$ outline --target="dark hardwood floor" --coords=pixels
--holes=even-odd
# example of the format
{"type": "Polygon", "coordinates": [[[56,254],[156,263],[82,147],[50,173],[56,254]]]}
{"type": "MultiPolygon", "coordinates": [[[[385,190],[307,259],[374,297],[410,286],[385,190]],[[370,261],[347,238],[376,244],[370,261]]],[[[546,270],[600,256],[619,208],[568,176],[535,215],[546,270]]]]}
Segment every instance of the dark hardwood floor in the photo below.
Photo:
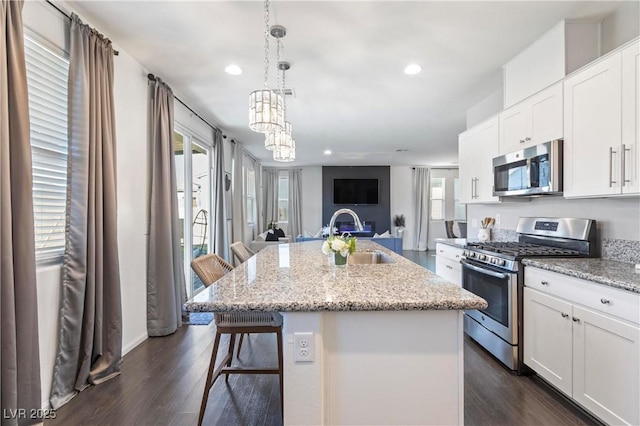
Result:
{"type": "MultiPolygon", "coordinates": [[[[46,425],[196,425],[197,417],[214,336],[214,324],[206,326],[184,326],[173,335],[161,338],[150,338],[124,357],[122,375],[98,386],[88,388],[59,410],[55,420],[47,421],[46,425]]],[[[511,374],[470,339],[465,340],[465,424],[470,425],[588,425],[596,423],[563,399],[536,377],[519,377],[511,374]]],[[[221,376],[213,387],[205,417],[205,425],[281,425],[277,376],[236,375],[230,377],[228,385],[221,376]]],[[[251,365],[276,365],[275,339],[272,334],[252,335],[249,344],[243,344],[241,359],[251,365]]],[[[226,339],[221,347],[221,353],[226,350],[226,339]]]]}

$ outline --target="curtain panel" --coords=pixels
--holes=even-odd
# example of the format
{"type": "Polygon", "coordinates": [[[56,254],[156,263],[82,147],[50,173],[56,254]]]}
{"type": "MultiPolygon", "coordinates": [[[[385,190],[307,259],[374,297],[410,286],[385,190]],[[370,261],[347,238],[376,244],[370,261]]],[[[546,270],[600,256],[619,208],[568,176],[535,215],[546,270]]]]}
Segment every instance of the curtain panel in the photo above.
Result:
{"type": "Polygon", "coordinates": [[[263,215],[265,227],[272,221],[278,221],[279,216],[278,211],[279,185],[279,169],[265,168],[263,170],[263,192],[264,194],[263,215]]]}
{"type": "Polygon", "coordinates": [[[288,171],[289,179],[289,209],[288,231],[294,242],[296,237],[302,233],[302,184],[301,177],[302,173],[301,169],[292,169],[288,171]]]}
{"type": "Polygon", "coordinates": [[[147,328],[149,336],[164,336],[174,333],[182,324],[182,307],[186,299],[185,271],[181,253],[181,230],[179,222],[176,173],[173,144],[174,98],[172,91],[161,79],[157,78],[154,82],[150,82],[149,123],[150,174],[149,179],[149,233],[147,253],[147,328]]]}
{"type": "Polygon", "coordinates": [[[430,168],[424,168],[416,167],[413,174],[414,210],[415,218],[414,233],[415,237],[413,249],[423,251],[427,250],[430,203],[430,168]]]}
{"type": "Polygon", "coordinates": [[[232,183],[232,200],[233,206],[232,236],[233,242],[241,241],[245,243],[246,213],[246,208],[244,187],[243,164],[243,152],[242,145],[236,142],[233,145],[232,183]]]}
{"type": "Polygon", "coordinates": [[[217,254],[227,261],[229,260],[229,244],[227,238],[226,225],[225,186],[224,157],[224,144],[221,131],[217,129],[213,129],[213,136],[214,141],[213,152],[213,210],[211,231],[213,239],[213,252],[217,254]]]}
{"type": "Polygon", "coordinates": [[[41,395],[34,234],[29,117],[22,17],[23,1],[0,0],[0,103],[0,316],[1,320],[0,337],[0,386],[2,417],[1,425],[35,424],[43,420],[35,418],[19,418],[8,414],[10,410],[25,409],[27,414],[41,407],[41,395]]]}
{"type": "Polygon", "coordinates": [[[83,23],[76,14],[72,14],[69,80],[69,125],[66,247],[64,259],[60,316],[60,333],[51,394],[51,403],[54,408],[60,407],[89,385],[96,385],[120,374],[122,351],[122,325],[120,280],[117,238],[116,165],[115,117],[113,91],[113,49],[110,41],[83,23]]]}

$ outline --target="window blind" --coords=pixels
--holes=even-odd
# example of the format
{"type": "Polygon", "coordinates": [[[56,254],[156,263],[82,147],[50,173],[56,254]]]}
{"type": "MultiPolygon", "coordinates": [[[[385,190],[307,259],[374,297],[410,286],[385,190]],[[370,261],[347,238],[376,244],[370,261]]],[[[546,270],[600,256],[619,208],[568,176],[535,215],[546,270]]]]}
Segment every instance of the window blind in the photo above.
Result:
{"type": "Polygon", "coordinates": [[[48,261],[61,257],[64,253],[67,174],[67,153],[68,77],[69,61],[28,37],[25,37],[25,53],[27,74],[32,160],[34,214],[36,257],[38,261],[48,261]]]}

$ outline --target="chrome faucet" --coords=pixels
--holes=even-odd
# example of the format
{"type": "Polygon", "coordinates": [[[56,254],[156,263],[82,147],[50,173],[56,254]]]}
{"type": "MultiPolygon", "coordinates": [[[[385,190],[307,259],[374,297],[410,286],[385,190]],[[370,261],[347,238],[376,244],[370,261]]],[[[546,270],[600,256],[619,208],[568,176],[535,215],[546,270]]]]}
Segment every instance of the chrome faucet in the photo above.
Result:
{"type": "Polygon", "coordinates": [[[343,208],[336,211],[333,215],[330,220],[329,227],[329,235],[333,235],[333,230],[336,220],[338,216],[344,213],[351,215],[353,217],[357,231],[363,232],[364,228],[357,214],[352,210],[347,208],[343,208]]]}

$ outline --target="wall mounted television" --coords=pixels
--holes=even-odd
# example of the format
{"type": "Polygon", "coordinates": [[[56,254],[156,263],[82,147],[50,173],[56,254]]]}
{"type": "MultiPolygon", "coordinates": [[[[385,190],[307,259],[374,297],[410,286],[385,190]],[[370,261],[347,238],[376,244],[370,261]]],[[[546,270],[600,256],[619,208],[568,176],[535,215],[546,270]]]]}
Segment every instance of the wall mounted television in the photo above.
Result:
{"type": "Polygon", "coordinates": [[[378,179],[334,179],[333,201],[334,205],[379,205],[379,183],[378,179]]]}

